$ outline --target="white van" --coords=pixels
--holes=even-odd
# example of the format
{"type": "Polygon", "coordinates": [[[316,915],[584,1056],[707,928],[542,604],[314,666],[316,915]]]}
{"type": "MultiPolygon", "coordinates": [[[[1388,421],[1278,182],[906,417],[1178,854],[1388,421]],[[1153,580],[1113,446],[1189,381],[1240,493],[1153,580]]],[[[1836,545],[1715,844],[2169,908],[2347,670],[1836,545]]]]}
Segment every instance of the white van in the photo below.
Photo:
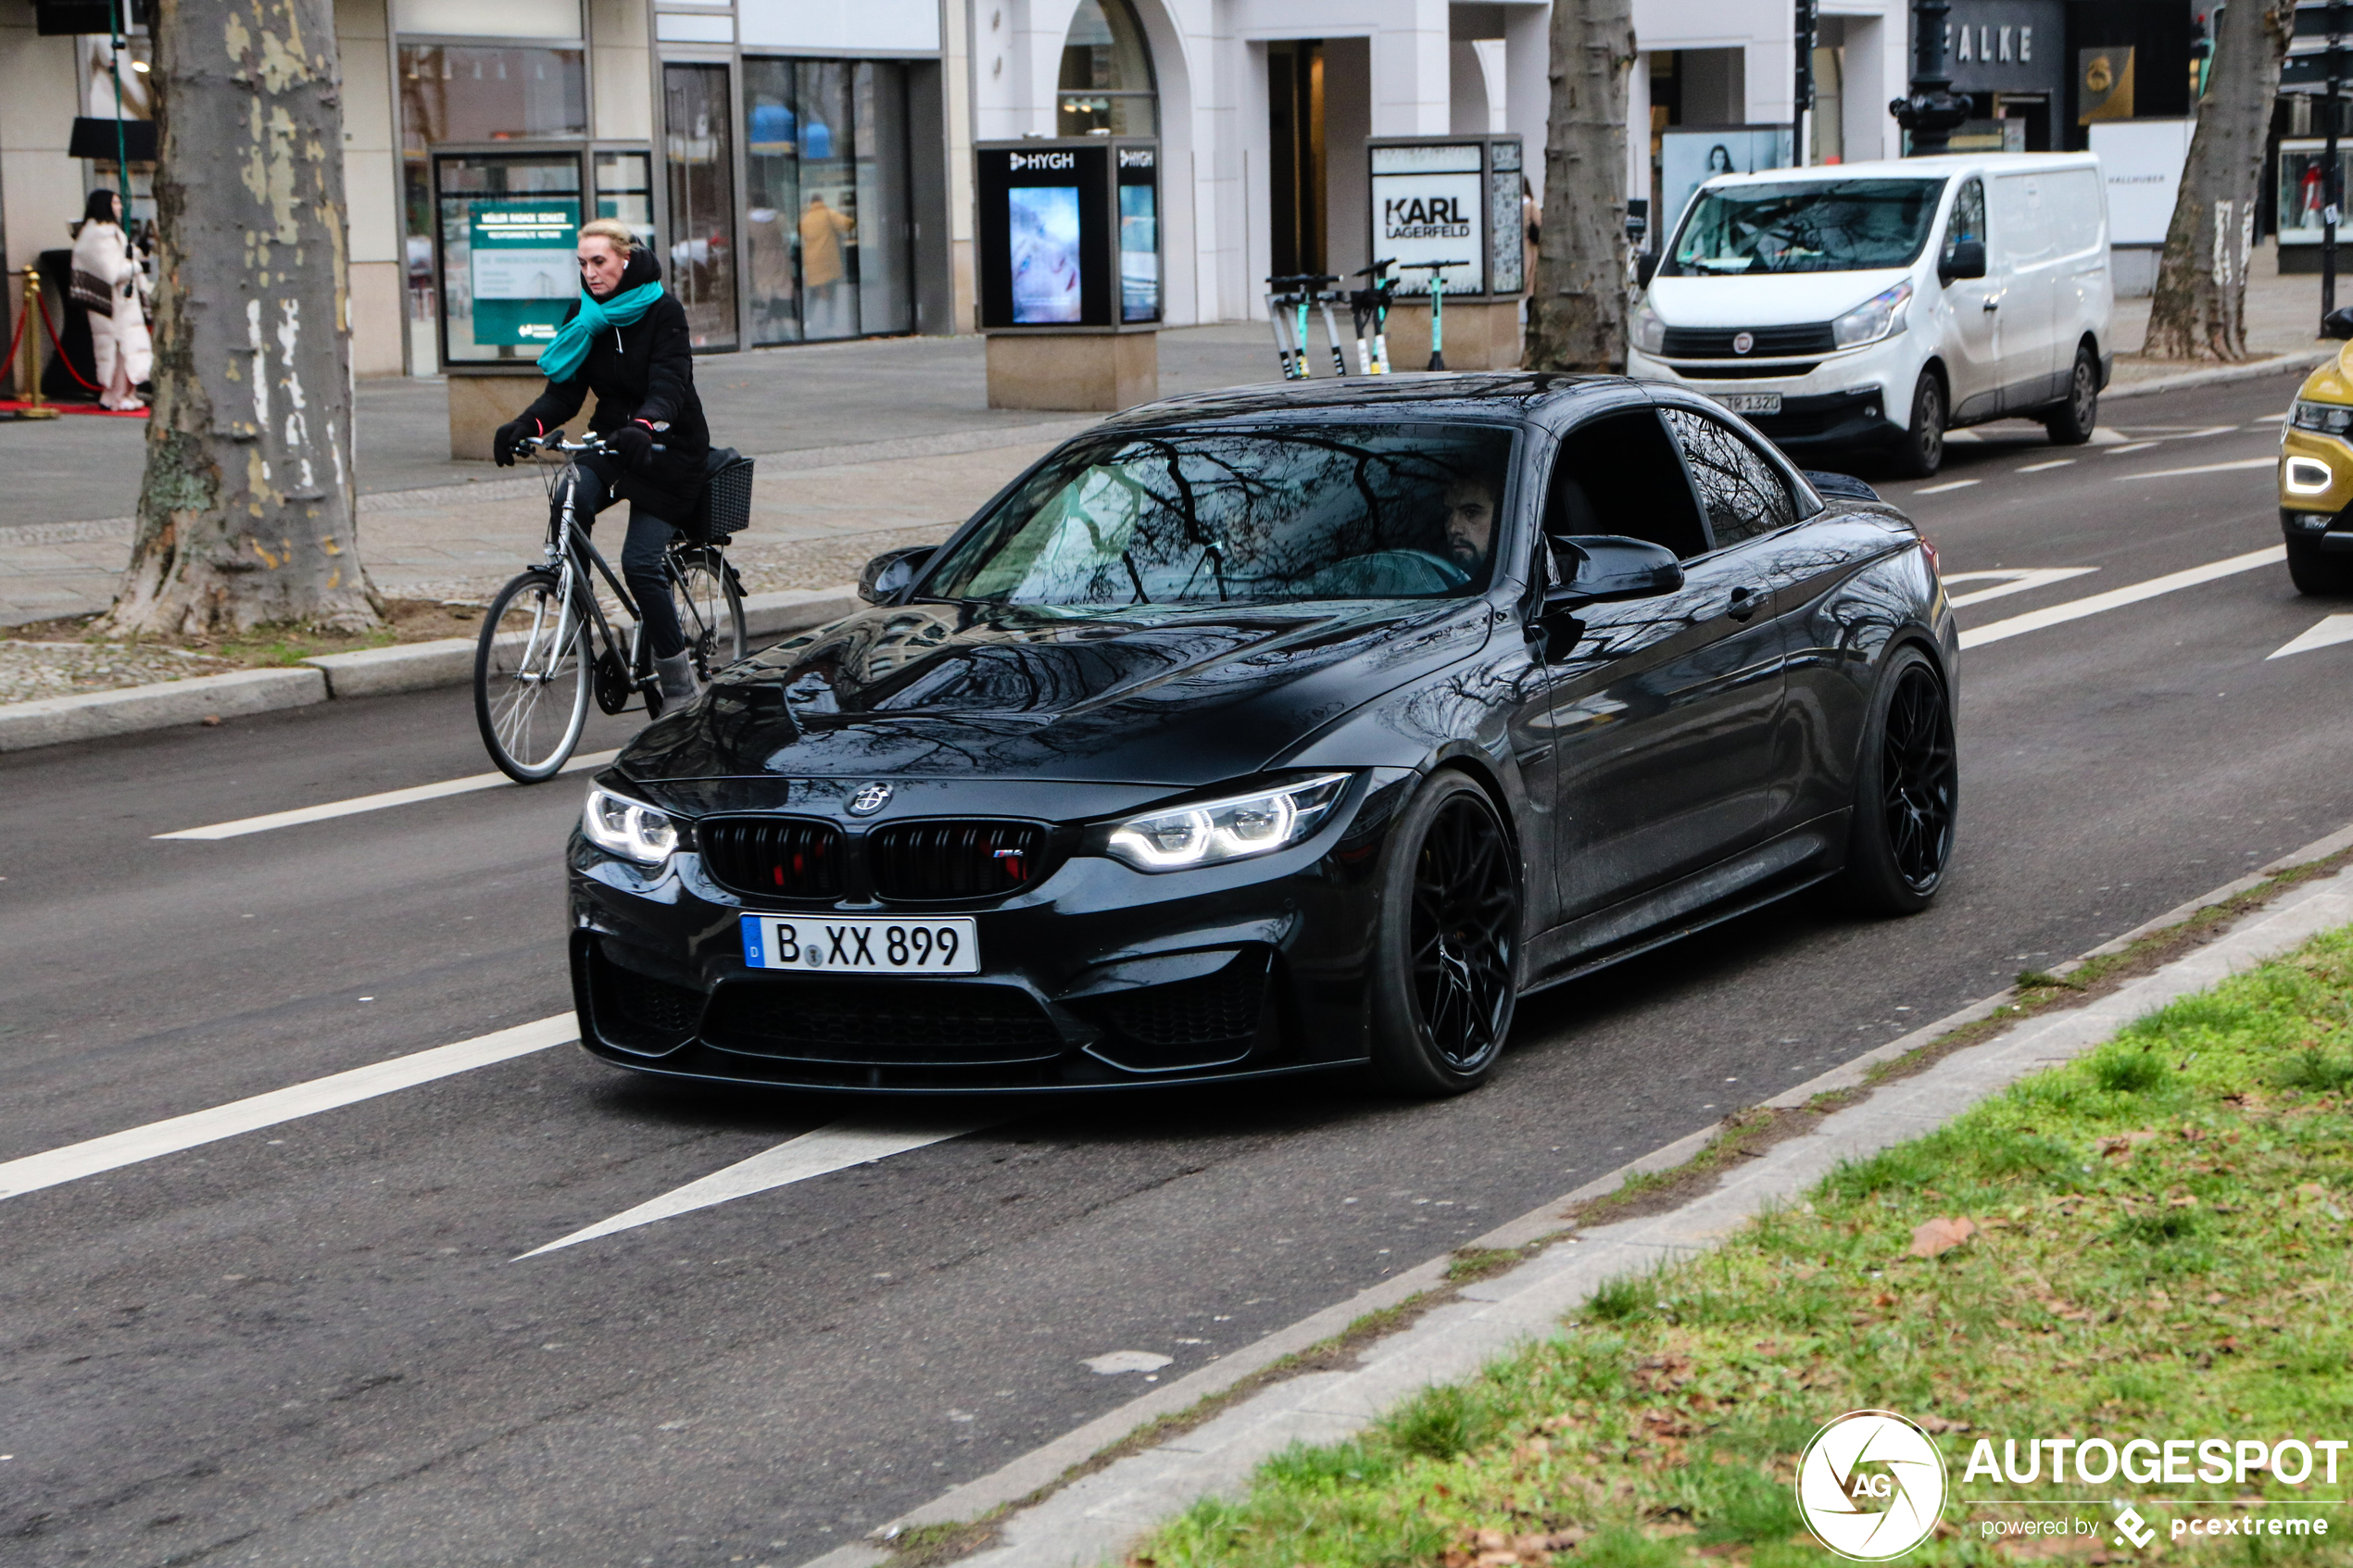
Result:
{"type": "Polygon", "coordinates": [[[1940,467],[1945,429],[2001,418],[2035,418],[2059,445],[2088,441],[2114,358],[2109,335],[2113,307],[2104,181],[2092,154],[1942,156],[1718,177],[1700,187],[1685,210],[1630,324],[1629,374],[1685,384],[1734,409],[1790,452],[1881,448],[1906,473],[1925,477],[1940,467]]]}

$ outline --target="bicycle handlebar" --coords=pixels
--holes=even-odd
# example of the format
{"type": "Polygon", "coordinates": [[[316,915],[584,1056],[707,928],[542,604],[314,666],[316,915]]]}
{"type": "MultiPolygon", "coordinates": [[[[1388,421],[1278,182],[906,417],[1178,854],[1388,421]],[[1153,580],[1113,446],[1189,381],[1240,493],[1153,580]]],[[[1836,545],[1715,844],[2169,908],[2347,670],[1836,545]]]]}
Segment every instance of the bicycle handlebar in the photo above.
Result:
{"type": "MultiPolygon", "coordinates": [[[[612,450],[604,438],[592,433],[585,441],[569,444],[564,438],[565,433],[560,428],[542,436],[520,438],[516,445],[517,452],[535,452],[539,451],[606,453],[612,450]]],[[[667,452],[666,445],[655,444],[649,449],[657,453],[667,452]]]]}

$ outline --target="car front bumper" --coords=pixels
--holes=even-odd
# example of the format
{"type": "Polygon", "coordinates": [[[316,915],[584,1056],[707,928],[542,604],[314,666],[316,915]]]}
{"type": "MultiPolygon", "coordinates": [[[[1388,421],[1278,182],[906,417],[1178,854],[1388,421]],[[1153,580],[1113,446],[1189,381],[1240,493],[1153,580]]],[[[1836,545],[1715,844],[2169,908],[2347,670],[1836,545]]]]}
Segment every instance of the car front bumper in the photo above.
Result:
{"type": "Polygon", "coordinates": [[[1103,1089],[1251,1077],[1345,1066],[1366,1060],[1365,985],[1378,916],[1377,884],[1388,819],[1411,773],[1396,771],[1358,778],[1329,823],[1295,848],[1204,870],[1146,874],[1105,857],[1071,855],[1033,888],[995,902],[786,904],[746,898],[717,884],[689,848],[653,872],[608,855],[574,833],[569,854],[571,967],[583,1047],[612,1064],[664,1076],[815,1089],[890,1093],[1103,1089]],[[759,971],[746,965],[739,917],[757,912],[859,917],[968,915],[975,922],[981,972],[956,977],[759,971]]]}

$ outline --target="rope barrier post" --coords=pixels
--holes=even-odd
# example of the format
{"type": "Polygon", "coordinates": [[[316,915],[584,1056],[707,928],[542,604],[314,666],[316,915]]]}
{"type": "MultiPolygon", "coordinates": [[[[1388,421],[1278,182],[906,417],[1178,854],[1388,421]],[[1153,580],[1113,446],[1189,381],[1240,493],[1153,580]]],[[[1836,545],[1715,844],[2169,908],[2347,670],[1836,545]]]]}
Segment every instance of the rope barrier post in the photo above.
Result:
{"type": "Polygon", "coordinates": [[[47,322],[41,302],[41,284],[37,267],[28,263],[24,269],[23,312],[19,333],[23,340],[21,381],[26,407],[17,413],[21,420],[44,420],[58,418],[58,410],[45,404],[41,388],[38,335],[21,329],[21,325],[38,318],[46,330],[47,322]]]}

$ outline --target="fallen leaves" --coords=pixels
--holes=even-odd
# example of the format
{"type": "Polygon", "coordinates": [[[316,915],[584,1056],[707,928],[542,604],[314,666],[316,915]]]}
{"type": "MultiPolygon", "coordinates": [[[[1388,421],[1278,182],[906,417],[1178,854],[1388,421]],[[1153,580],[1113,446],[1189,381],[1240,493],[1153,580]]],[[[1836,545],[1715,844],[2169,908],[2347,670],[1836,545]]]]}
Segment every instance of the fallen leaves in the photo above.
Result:
{"type": "Polygon", "coordinates": [[[1978,1230],[1976,1223],[1966,1216],[1946,1216],[1930,1220],[1914,1228],[1907,1256],[1927,1259],[1934,1259],[1966,1243],[1978,1230]]]}
{"type": "Polygon", "coordinates": [[[2095,1148],[2100,1154],[2110,1159],[2129,1158],[2139,1146],[2161,1136],[2157,1131],[2144,1128],[2098,1139],[2095,1148]]]}
{"type": "Polygon", "coordinates": [[[1467,1532],[1460,1546],[1447,1549],[1441,1558],[1442,1568],[1551,1568],[1553,1553],[1572,1549],[1585,1539],[1590,1532],[1573,1525],[1552,1531],[1515,1534],[1499,1529],[1479,1529],[1467,1532]]]}

